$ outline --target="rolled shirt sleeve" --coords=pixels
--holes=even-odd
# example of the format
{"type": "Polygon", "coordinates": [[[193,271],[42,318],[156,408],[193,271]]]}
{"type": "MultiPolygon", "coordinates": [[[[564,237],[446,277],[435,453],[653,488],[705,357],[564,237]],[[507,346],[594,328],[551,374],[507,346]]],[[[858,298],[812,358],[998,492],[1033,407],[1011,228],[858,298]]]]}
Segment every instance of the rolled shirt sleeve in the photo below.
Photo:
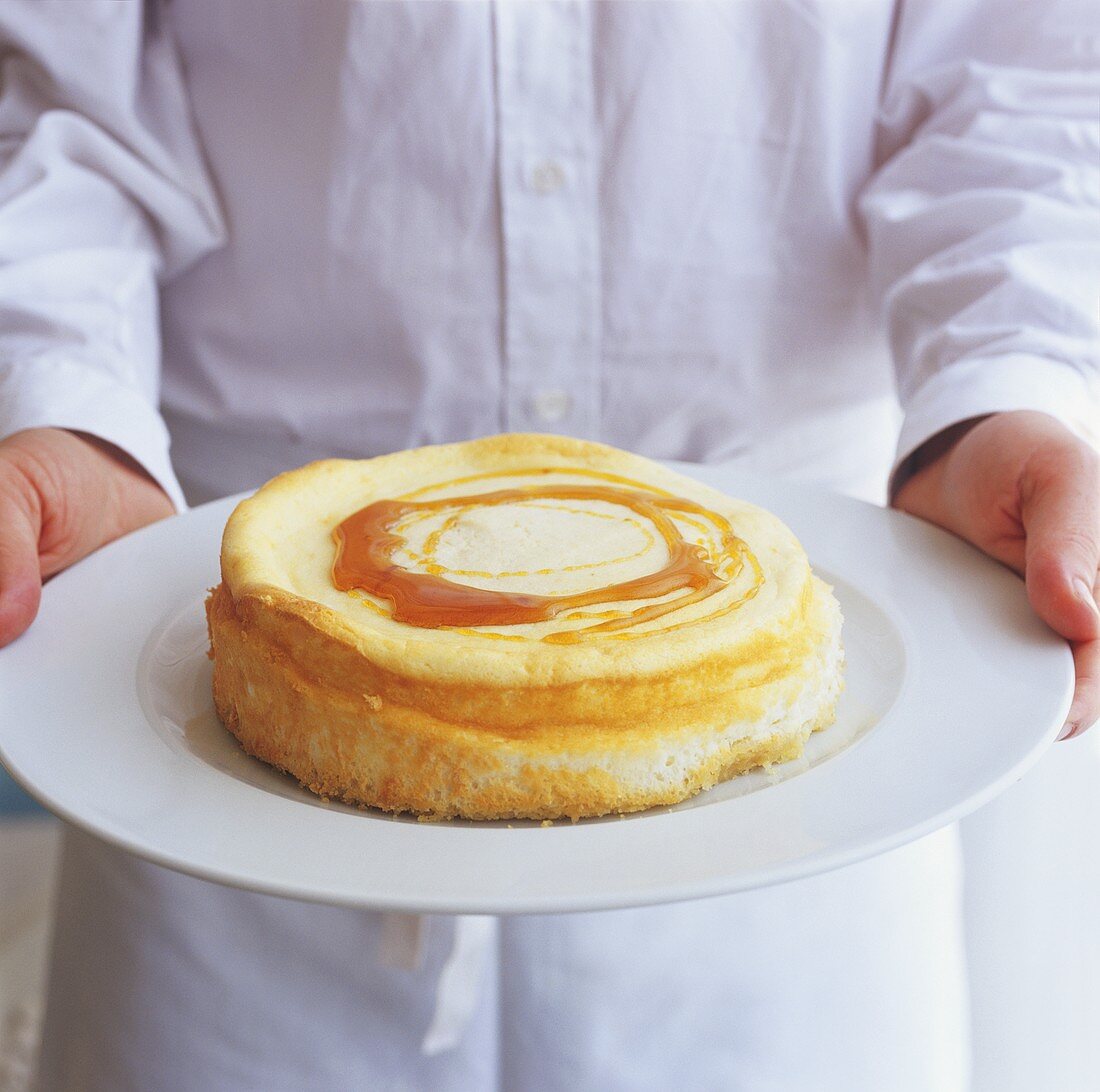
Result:
{"type": "Polygon", "coordinates": [[[177,273],[224,241],[224,227],[191,125],[182,73],[159,5],[100,0],[8,0],[0,10],[0,437],[25,428],[51,426],[85,431],[117,445],[146,468],[181,509],[185,504],[170,464],[168,434],[157,410],[159,379],[158,281],[177,273]]]}
{"type": "Polygon", "coordinates": [[[899,6],[879,119],[878,167],[862,194],[859,207],[867,233],[873,281],[884,307],[904,415],[894,470],[925,441],[955,422],[998,411],[1033,409],[1049,412],[1095,444],[1100,424],[1100,38],[1093,6],[1080,3],[1025,4],[1010,0],[964,4],[904,3],[899,6]]]}

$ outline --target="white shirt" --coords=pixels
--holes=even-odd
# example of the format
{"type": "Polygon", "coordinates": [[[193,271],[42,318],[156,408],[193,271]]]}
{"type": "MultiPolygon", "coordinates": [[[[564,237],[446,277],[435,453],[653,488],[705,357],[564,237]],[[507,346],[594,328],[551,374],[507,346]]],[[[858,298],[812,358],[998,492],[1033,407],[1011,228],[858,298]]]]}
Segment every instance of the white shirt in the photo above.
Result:
{"type": "Polygon", "coordinates": [[[702,4],[392,4],[190,0],[155,3],[7,1],[0,18],[18,53],[6,64],[0,120],[0,433],[45,424],[88,430],[114,442],[140,460],[179,501],[155,400],[161,363],[164,412],[178,441],[178,468],[200,497],[251,487],[268,474],[319,455],[360,455],[505,430],[555,431],[617,443],[651,456],[711,461],[729,458],[834,408],[892,395],[894,359],[905,416],[899,456],[955,420],[1001,408],[1043,408],[1084,429],[1097,406],[1097,37],[1088,4],[819,2],[702,4]]]}
{"type": "MultiPolygon", "coordinates": [[[[0,37],[11,42],[0,82],[0,435],[41,424],[88,430],[128,450],[182,503],[177,472],[193,501],[246,488],[314,456],[361,455],[504,430],[555,431],[612,442],[654,457],[741,461],[861,488],[944,426],[977,414],[1015,408],[1046,409],[1086,435],[1097,421],[1098,38],[1091,6],[1073,3],[756,0],[724,4],[463,4],[183,0],[135,3],[4,0],[0,37]],[[897,389],[905,414],[897,449],[884,414],[897,389]]],[[[512,1089],[639,1087],[672,1083],[694,1057],[698,1087],[884,1087],[963,1087],[960,966],[954,857],[927,843],[835,877],[729,900],[620,915],[506,920],[492,956],[497,982],[452,1062],[416,1060],[431,1007],[431,983],[403,984],[370,960],[360,918],[209,887],[73,840],[54,971],[52,1071],[116,1087],[114,1064],[189,1088],[215,1087],[206,1064],[288,1066],[377,1065],[394,1087],[469,1088],[471,1077],[512,1089]],[[260,1059],[248,1021],[226,1021],[206,992],[219,967],[236,1013],[263,995],[271,1022],[260,1059]],[[337,967],[333,936],[318,925],[335,919],[365,963],[337,967]],[[295,960],[298,995],[279,979],[271,945],[295,960]],[[224,1058],[218,1063],[172,1032],[181,1022],[224,1058]],[[134,1043],[128,1059],[96,1048],[112,1036],[134,1043]],[[615,1005],[608,982],[657,1008],[615,1005]],[[322,1035],[337,1014],[350,1023],[331,1050],[322,1035]],[[386,1028],[383,1055],[356,1028],[386,1028]],[[871,1030],[859,1053],[851,1048],[852,1023],[871,1030]],[[631,1015],[662,1032],[642,1042],[631,1015]],[[879,1002],[898,983],[896,1010],[879,1002]],[[170,986],[172,1012],[155,1002],[170,986]]],[[[1036,1049],[1033,1071],[1071,1088],[1074,1061],[1036,1049]]],[[[1006,926],[989,979],[1022,943],[1006,926]]],[[[993,1056],[1025,1067],[997,1028],[993,1056]]],[[[1081,988],[1065,1007],[1084,1021],[1087,993],[1081,988]]],[[[987,932],[988,915],[973,917],[974,943],[987,932]]],[[[1044,941],[1059,938],[1056,903],[1044,941]]]]}

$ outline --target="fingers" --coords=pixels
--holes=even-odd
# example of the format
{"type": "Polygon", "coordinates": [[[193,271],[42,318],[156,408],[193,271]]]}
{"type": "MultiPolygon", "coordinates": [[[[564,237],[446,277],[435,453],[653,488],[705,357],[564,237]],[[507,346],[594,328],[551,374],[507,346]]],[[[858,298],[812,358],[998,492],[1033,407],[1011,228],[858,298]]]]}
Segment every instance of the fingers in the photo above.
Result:
{"type": "Polygon", "coordinates": [[[41,594],[41,579],[38,555],[38,536],[30,515],[19,507],[5,505],[0,523],[0,647],[7,645],[27,629],[37,613],[41,594]]]}
{"type": "Polygon", "coordinates": [[[0,647],[11,642],[31,624],[39,608],[42,577],[52,575],[119,536],[173,512],[173,505],[158,485],[128,456],[105,442],[58,428],[28,429],[0,440],[0,647]]]}
{"type": "Polygon", "coordinates": [[[1073,701],[1060,739],[1069,739],[1086,731],[1100,719],[1100,639],[1076,643],[1074,647],[1074,657],[1077,681],[1073,701]]]}
{"type": "Polygon", "coordinates": [[[1084,732],[1100,715],[1100,582],[1100,460],[1092,449],[1049,416],[1026,410],[997,414],[970,427],[964,435],[953,437],[946,451],[936,449],[934,460],[901,484],[893,504],[952,531],[1025,576],[1028,596],[1039,617],[1073,644],[1077,677],[1075,694],[1063,737],[1084,732]]]}
{"type": "Polygon", "coordinates": [[[1098,572],[1100,565],[1100,478],[1093,453],[1080,450],[1057,453],[1041,461],[1021,485],[1021,514],[1027,532],[1026,575],[1028,595],[1037,612],[1052,628],[1072,641],[1076,676],[1075,695],[1060,739],[1078,737],[1100,718],[1100,610],[1097,606],[1098,572]]]}
{"type": "Polygon", "coordinates": [[[1026,581],[1029,598],[1037,613],[1062,636],[1075,641],[1093,641],[1100,636],[1100,613],[1094,596],[1100,557],[1100,473],[1096,456],[1081,443],[1050,451],[1028,468],[1021,482],[1021,516],[1026,532],[1026,581]]]}

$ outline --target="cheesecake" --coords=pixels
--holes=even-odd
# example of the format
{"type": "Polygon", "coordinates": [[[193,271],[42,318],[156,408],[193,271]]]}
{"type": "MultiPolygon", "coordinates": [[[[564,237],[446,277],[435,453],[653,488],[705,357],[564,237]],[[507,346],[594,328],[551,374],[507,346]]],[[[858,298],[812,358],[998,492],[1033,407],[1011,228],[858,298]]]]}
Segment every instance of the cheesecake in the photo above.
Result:
{"type": "Polygon", "coordinates": [[[292,775],[320,797],[432,819],[575,819],[673,804],[745,771],[798,757],[811,733],[832,723],[843,677],[840,608],[829,586],[815,575],[795,535],[775,516],[644,458],[606,445],[550,435],[505,434],[467,442],[430,446],[363,460],[325,460],[279,475],[237,506],[226,525],[221,546],[221,581],[207,599],[215,704],[221,720],[248,753],[292,775]]]}

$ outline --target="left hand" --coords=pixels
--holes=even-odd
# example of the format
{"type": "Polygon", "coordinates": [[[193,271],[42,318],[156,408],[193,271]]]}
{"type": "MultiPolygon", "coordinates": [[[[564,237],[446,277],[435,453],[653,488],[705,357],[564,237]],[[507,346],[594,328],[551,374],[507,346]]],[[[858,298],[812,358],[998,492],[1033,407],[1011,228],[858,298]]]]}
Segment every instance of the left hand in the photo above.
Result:
{"type": "Polygon", "coordinates": [[[900,486],[892,505],[953,532],[1025,577],[1029,602],[1044,621],[1072,644],[1077,686],[1061,739],[1081,733],[1100,718],[1100,611],[1096,605],[1100,587],[1100,460],[1094,450],[1049,415],[1033,411],[1012,411],[960,423],[931,440],[918,452],[915,473],[900,486]]]}

